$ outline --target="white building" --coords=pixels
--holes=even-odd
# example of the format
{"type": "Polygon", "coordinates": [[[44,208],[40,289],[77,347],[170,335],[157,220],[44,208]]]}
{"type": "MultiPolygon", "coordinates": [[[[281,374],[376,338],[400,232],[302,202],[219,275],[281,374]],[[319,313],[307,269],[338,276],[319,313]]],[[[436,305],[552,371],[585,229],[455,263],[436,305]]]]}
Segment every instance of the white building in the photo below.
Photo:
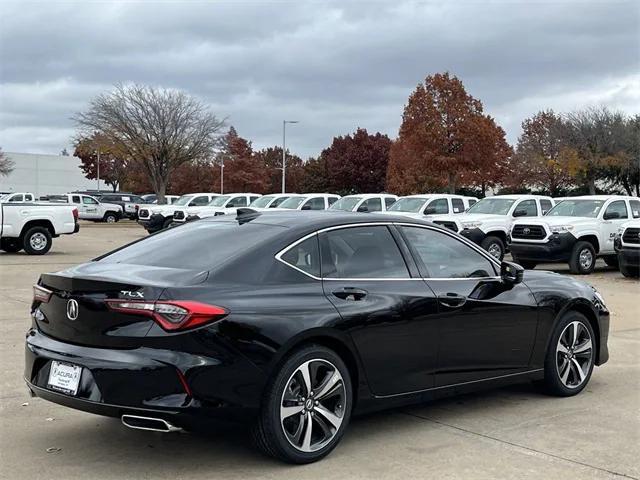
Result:
{"type": "Polygon", "coordinates": [[[5,152],[6,156],[14,162],[13,171],[7,176],[0,176],[0,192],[32,192],[38,197],[49,194],[59,194],[77,190],[95,189],[97,185],[96,180],[90,180],[85,177],[80,167],[81,162],[79,158],[71,156],[5,152]]]}

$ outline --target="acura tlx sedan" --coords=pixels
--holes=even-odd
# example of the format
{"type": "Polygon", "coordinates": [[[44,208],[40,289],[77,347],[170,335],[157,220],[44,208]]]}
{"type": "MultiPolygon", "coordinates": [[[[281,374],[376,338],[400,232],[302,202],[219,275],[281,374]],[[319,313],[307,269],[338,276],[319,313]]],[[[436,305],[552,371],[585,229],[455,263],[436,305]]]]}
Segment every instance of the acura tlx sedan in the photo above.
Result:
{"type": "Polygon", "coordinates": [[[426,222],[400,217],[338,212],[258,212],[240,208],[238,215],[203,219],[152,236],[65,271],[42,275],[34,290],[31,328],[27,333],[25,379],[32,395],[73,408],[119,418],[128,427],[160,431],[194,429],[208,419],[250,421],[255,442],[266,453],[288,462],[307,463],[324,457],[339,443],[353,414],[419,402],[450,394],[522,381],[538,381],[551,395],[574,396],[586,386],[594,367],[608,361],[609,313],[600,294],[586,283],[550,272],[526,271],[516,264],[498,261],[474,244],[448,230],[426,222]]]}

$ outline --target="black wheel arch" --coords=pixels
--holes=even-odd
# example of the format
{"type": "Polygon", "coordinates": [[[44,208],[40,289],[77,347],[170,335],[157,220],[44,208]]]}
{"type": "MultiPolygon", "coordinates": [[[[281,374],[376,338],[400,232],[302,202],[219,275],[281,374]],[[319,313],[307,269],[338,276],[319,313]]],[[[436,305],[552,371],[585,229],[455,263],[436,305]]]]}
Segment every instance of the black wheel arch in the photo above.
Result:
{"type": "MultiPolygon", "coordinates": [[[[554,327],[567,313],[574,311],[579,313],[585,316],[589,322],[594,332],[596,345],[595,346],[595,364],[600,365],[600,354],[601,336],[600,325],[598,319],[598,314],[595,307],[591,301],[585,298],[576,298],[569,301],[556,315],[553,324],[554,327]]],[[[547,349],[549,346],[553,330],[552,327],[547,339],[547,349]]]]}
{"type": "Polygon", "coordinates": [[[48,230],[52,237],[56,237],[55,229],[51,221],[44,219],[39,219],[35,220],[30,220],[24,224],[19,236],[21,242],[24,236],[31,228],[36,227],[42,227],[48,230]]]}

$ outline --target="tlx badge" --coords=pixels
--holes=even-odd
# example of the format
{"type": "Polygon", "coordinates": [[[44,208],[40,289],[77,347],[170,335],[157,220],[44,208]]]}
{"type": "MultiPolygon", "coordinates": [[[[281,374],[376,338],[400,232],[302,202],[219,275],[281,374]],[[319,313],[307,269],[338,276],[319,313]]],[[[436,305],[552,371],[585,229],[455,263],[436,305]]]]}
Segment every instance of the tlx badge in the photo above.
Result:
{"type": "Polygon", "coordinates": [[[142,292],[136,291],[127,291],[123,290],[119,292],[122,296],[126,296],[132,298],[144,298],[144,296],[142,292]]]}

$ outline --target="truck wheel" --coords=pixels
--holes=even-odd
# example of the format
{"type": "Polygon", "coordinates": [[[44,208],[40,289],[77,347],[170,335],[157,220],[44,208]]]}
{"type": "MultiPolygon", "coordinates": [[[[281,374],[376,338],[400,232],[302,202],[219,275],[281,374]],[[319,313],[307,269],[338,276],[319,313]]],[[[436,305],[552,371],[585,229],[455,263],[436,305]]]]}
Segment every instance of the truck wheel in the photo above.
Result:
{"type": "Polygon", "coordinates": [[[37,226],[32,228],[27,231],[23,238],[23,247],[26,253],[32,255],[41,255],[45,254],[50,250],[52,243],[52,238],[50,233],[46,228],[37,226]]]}
{"type": "Polygon", "coordinates": [[[498,260],[502,261],[505,251],[505,247],[503,241],[499,238],[495,236],[487,236],[481,243],[482,248],[483,248],[498,260]]]}
{"type": "Polygon", "coordinates": [[[173,221],[173,217],[169,217],[171,218],[167,218],[163,223],[162,229],[168,229],[173,221]]]}
{"type": "Polygon", "coordinates": [[[115,213],[111,212],[106,212],[103,218],[103,220],[107,223],[114,223],[118,221],[118,217],[115,213]]]}
{"type": "Polygon", "coordinates": [[[618,268],[618,259],[617,255],[610,255],[603,257],[603,258],[608,267],[618,268]]]}
{"type": "Polygon", "coordinates": [[[0,249],[6,252],[11,253],[15,253],[19,252],[22,248],[22,246],[17,238],[6,238],[1,240],[0,249]]]}
{"type": "Polygon", "coordinates": [[[640,276],[640,266],[636,267],[627,265],[621,262],[619,264],[619,269],[623,276],[629,278],[639,278],[640,276]]]}
{"type": "Polygon", "coordinates": [[[596,260],[596,255],[595,250],[592,244],[585,241],[578,241],[574,246],[569,261],[569,265],[571,273],[576,274],[589,274],[594,271],[596,260]]]}
{"type": "Polygon", "coordinates": [[[513,261],[521,266],[526,269],[533,269],[537,266],[537,262],[528,260],[521,260],[516,257],[513,257],[513,261]]]}

